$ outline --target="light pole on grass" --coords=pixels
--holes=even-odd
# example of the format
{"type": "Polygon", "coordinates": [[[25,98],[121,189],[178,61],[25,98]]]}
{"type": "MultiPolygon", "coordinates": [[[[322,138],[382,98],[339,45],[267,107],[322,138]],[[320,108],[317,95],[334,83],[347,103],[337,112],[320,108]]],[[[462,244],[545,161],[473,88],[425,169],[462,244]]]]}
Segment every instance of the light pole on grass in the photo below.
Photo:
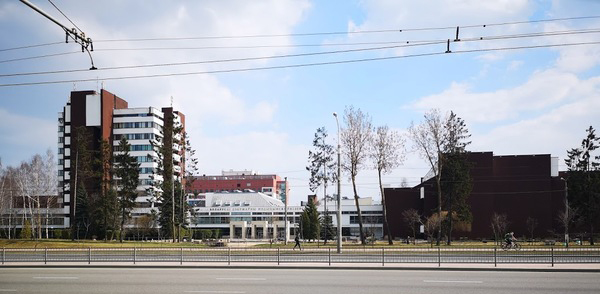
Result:
{"type": "Polygon", "coordinates": [[[342,249],[342,219],[341,196],[341,184],[340,180],[341,174],[341,151],[340,130],[338,116],[336,112],[334,112],[333,115],[336,119],[338,140],[337,151],[338,170],[337,175],[337,234],[337,253],[341,253],[342,249]]]}

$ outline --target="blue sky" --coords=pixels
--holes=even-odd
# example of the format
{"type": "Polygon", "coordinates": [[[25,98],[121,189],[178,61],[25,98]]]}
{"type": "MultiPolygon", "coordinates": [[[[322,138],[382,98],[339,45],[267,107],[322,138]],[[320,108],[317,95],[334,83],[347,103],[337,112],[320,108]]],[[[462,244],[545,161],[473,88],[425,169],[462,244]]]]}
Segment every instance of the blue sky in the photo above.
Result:
{"type": "MultiPolygon", "coordinates": [[[[0,155],[3,165],[15,165],[48,148],[56,149],[56,117],[71,91],[104,88],[129,101],[130,107],[167,106],[174,96],[174,106],[186,114],[188,132],[201,161],[201,174],[219,174],[221,170],[248,169],[287,176],[291,183],[293,205],[304,199],[308,193],[307,157],[315,129],[325,125],[335,145],[336,127],[332,112],[343,113],[345,106],[352,105],[370,114],[375,125],[387,125],[404,133],[412,121],[419,122],[424,112],[432,108],[455,112],[465,120],[472,134],[471,151],[492,151],[496,154],[549,154],[559,157],[561,165],[567,149],[578,146],[588,125],[600,126],[600,45],[571,46],[522,50],[482,51],[331,65],[242,72],[139,79],[107,80],[112,77],[250,68],[402,56],[446,51],[445,44],[324,55],[168,67],[9,77],[0,76],[0,155]],[[27,86],[1,86],[6,84],[77,79],[94,79],[98,81],[27,86]]],[[[589,16],[600,11],[600,1],[585,0],[557,1],[504,0],[500,1],[315,1],[302,0],[242,1],[66,1],[54,0],[55,4],[94,41],[93,57],[97,68],[132,65],[213,60],[320,52],[358,48],[381,47],[383,42],[442,40],[454,38],[454,30],[424,30],[387,33],[355,33],[302,36],[296,34],[323,32],[350,32],[466,26],[589,16]],[[275,37],[132,42],[106,42],[112,39],[224,36],[279,35],[275,37]],[[186,49],[203,46],[241,46],[254,48],[186,49]],[[140,50],[155,47],[180,49],[158,50],[140,50]],[[368,43],[361,45],[339,44],[368,43]]],[[[17,73],[89,68],[89,57],[82,53],[18,61],[10,59],[78,51],[76,44],[58,44],[18,50],[2,50],[16,47],[65,41],[60,28],[18,1],[1,1],[0,11],[0,75],[17,73]]],[[[462,39],[530,33],[548,33],[571,30],[600,29],[600,17],[586,19],[461,28],[462,39]]],[[[600,32],[539,37],[451,43],[451,51],[476,50],[600,41],[600,32]]],[[[411,185],[427,172],[426,163],[412,149],[408,140],[406,159],[403,165],[384,178],[385,184],[397,186],[405,179],[411,185]]],[[[375,173],[367,168],[358,175],[360,196],[379,198],[375,173]]],[[[35,4],[64,23],[69,23],[48,1],[34,0],[35,4]]],[[[342,194],[350,197],[351,187],[345,181],[342,194]]]]}

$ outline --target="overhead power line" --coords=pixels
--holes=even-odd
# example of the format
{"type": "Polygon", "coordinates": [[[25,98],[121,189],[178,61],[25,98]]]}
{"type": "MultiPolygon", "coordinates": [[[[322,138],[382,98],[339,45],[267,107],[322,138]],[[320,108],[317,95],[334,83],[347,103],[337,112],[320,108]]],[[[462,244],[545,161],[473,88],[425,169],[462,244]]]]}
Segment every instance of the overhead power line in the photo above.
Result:
{"type": "MultiPolygon", "coordinates": [[[[426,44],[414,44],[366,48],[342,50],[319,52],[292,54],[268,56],[256,57],[250,57],[226,59],[214,60],[198,61],[156,64],[138,65],[122,66],[101,68],[97,71],[108,70],[124,69],[147,68],[154,67],[175,66],[199,64],[220,63],[232,62],[249,61],[283,58],[300,57],[346,53],[370,51],[378,50],[395,49],[405,47],[419,46],[439,44],[443,44],[447,41],[439,41],[426,44]]],[[[6,74],[0,75],[0,77],[33,75],[62,73],[69,73],[86,71],[88,70],[78,69],[76,70],[65,70],[30,73],[6,74]]],[[[4,61],[0,61],[1,64],[4,61]]]]}
{"type": "Polygon", "coordinates": [[[265,70],[294,68],[341,64],[367,62],[409,58],[431,56],[449,54],[458,54],[484,52],[504,51],[513,50],[534,49],[541,48],[562,47],[573,46],[596,45],[600,44],[600,41],[593,42],[585,42],[539,45],[525,46],[507,47],[480,49],[464,50],[457,50],[450,52],[440,52],[424,53],[407,55],[357,59],[311,63],[271,66],[262,67],[244,68],[204,71],[143,75],[138,75],[115,77],[104,77],[80,79],[32,82],[0,84],[0,87],[25,86],[51,84],[86,82],[98,81],[135,79],[195,75],[254,71],[265,70]]]}
{"type": "Polygon", "coordinates": [[[31,45],[16,47],[1,49],[0,48],[0,52],[4,52],[9,51],[23,49],[41,47],[53,45],[62,44],[65,42],[53,42],[51,43],[45,43],[41,44],[31,45]]]}
{"type": "Polygon", "coordinates": [[[48,0],[50,4],[70,22],[76,28],[81,32],[84,32],[64,13],[50,0],[48,0]]]}
{"type": "MultiPolygon", "coordinates": [[[[327,32],[322,32],[287,34],[270,34],[250,35],[228,36],[207,36],[185,37],[146,38],[132,39],[113,39],[97,40],[94,42],[128,42],[151,41],[168,41],[191,40],[216,39],[256,38],[273,37],[315,36],[322,35],[335,35],[358,34],[383,33],[417,31],[448,30],[457,28],[457,26],[445,26],[443,27],[428,27],[416,28],[394,29],[369,30],[357,31],[347,31],[343,32],[339,31],[327,32]]],[[[470,25],[458,26],[462,28],[471,28],[499,26],[531,23],[556,22],[572,20],[598,19],[600,16],[581,16],[577,17],[571,17],[523,21],[470,25]]],[[[14,50],[54,45],[63,43],[61,42],[57,42],[53,43],[49,43],[21,46],[17,47],[0,49],[0,52],[14,50]]],[[[63,14],[69,21],[71,21],[67,16],[63,14]]],[[[72,21],[71,23],[76,26],[72,21]]]]}
{"type": "MultiPolygon", "coordinates": [[[[177,66],[199,64],[222,63],[273,59],[335,54],[370,51],[394,49],[406,47],[415,47],[435,45],[446,43],[447,40],[434,40],[429,42],[421,41],[417,41],[410,44],[405,44],[402,42],[393,42],[390,44],[401,44],[398,45],[351,49],[306,53],[278,55],[255,57],[246,57],[227,59],[196,61],[166,63],[139,65],[131,65],[101,68],[97,70],[115,70],[144,68],[177,66]]],[[[468,38],[452,42],[467,42],[488,41],[506,39],[511,39],[554,36],[595,33],[600,33],[600,28],[593,29],[573,30],[507,35],[502,35],[468,38]]],[[[0,74],[1,77],[29,76],[33,75],[56,74],[81,72],[88,71],[83,69],[70,69],[68,70],[57,70],[53,71],[0,74]]],[[[53,54],[38,56],[5,60],[0,60],[0,63],[50,57],[78,53],[76,52],[53,54]]],[[[111,49],[98,49],[95,51],[103,51],[111,49]]]]}
{"type": "MultiPolygon", "coordinates": [[[[275,34],[240,35],[224,36],[208,36],[186,37],[145,38],[117,39],[110,39],[98,40],[94,42],[129,42],[152,41],[166,41],[189,40],[223,39],[263,38],[274,37],[298,37],[311,36],[334,35],[370,34],[377,33],[395,33],[413,31],[426,31],[445,30],[456,29],[457,26],[444,26],[442,27],[424,27],[420,28],[388,29],[354,31],[313,32],[309,33],[275,34]]],[[[546,19],[497,23],[470,25],[460,25],[457,27],[466,28],[470,28],[511,25],[532,23],[551,22],[556,22],[572,20],[599,19],[600,16],[581,16],[577,17],[573,17],[546,19]]]]}

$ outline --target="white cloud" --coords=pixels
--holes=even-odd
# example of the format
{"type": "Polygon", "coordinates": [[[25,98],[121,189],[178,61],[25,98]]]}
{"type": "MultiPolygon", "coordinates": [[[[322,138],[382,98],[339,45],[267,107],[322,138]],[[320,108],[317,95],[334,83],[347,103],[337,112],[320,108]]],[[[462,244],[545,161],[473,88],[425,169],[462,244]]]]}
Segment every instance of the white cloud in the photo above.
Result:
{"type": "MultiPolygon", "coordinates": [[[[580,82],[582,88],[596,87],[593,91],[578,94],[578,99],[562,105],[548,112],[510,124],[497,127],[485,133],[473,134],[473,149],[481,151],[491,150],[498,154],[550,154],[564,158],[568,149],[578,146],[585,135],[584,130],[591,125],[598,127],[600,112],[600,78],[596,78],[580,82]]],[[[564,163],[561,159],[560,164],[564,163]]]]}
{"type": "MultiPolygon", "coordinates": [[[[425,1],[397,0],[380,0],[360,2],[365,12],[365,19],[360,22],[351,19],[347,25],[349,31],[362,31],[388,29],[401,29],[405,30],[394,35],[388,34],[384,36],[393,37],[398,40],[443,40],[456,38],[454,26],[460,26],[486,24],[506,22],[506,20],[527,20],[534,10],[534,4],[529,0],[480,1],[462,0],[457,1],[447,0],[425,1]],[[409,29],[426,28],[440,28],[451,27],[443,30],[424,30],[412,31],[409,29]]],[[[528,26],[504,26],[500,27],[490,27],[462,28],[459,35],[459,39],[464,39],[494,35],[501,31],[505,34],[525,31],[528,26]]],[[[451,50],[498,47],[504,44],[513,43],[509,40],[478,42],[460,42],[451,44],[451,50]]],[[[347,36],[350,41],[375,41],[379,38],[378,34],[355,34],[347,36]]],[[[479,58],[484,61],[496,61],[503,58],[506,53],[482,54],[479,58]]],[[[410,50],[417,50],[422,51],[424,47],[414,47],[414,49],[403,48],[392,50],[393,54],[401,55],[410,50]]],[[[428,50],[437,51],[442,50],[440,45],[427,46],[428,50]]]]}
{"type": "Polygon", "coordinates": [[[471,90],[472,86],[466,83],[452,83],[448,89],[440,93],[424,97],[412,104],[413,108],[419,110],[426,110],[432,108],[439,108],[447,111],[452,110],[456,112],[469,123],[490,123],[517,118],[524,113],[544,110],[569,100],[576,99],[581,93],[582,87],[586,88],[586,82],[578,79],[575,75],[555,70],[547,70],[534,73],[527,82],[514,88],[497,90],[492,92],[475,92],[471,90]]]}
{"type": "Polygon", "coordinates": [[[291,144],[289,135],[285,133],[272,131],[264,132],[250,132],[238,135],[226,135],[217,137],[198,134],[195,138],[199,144],[193,146],[198,156],[201,173],[206,174],[220,174],[222,170],[232,169],[237,170],[250,169],[265,174],[277,173],[281,176],[294,175],[289,178],[291,189],[291,197],[292,203],[298,203],[302,200],[306,200],[308,193],[307,182],[304,177],[308,173],[302,172],[306,163],[309,146],[291,144]],[[297,167],[298,171],[290,171],[290,167],[297,167]]]}

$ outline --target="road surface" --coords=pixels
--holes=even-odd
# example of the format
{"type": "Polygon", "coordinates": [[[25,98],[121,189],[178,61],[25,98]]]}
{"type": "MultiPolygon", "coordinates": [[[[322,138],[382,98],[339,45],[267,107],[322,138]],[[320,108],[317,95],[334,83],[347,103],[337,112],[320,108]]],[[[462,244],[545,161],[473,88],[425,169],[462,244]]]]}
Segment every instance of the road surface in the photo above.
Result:
{"type": "Polygon", "coordinates": [[[132,294],[173,293],[267,294],[271,293],[302,294],[404,293],[581,293],[598,293],[600,286],[600,275],[596,273],[540,272],[434,271],[384,270],[280,269],[174,269],[152,268],[66,268],[62,269],[26,268],[0,268],[0,293],[128,293],[132,294]]]}

